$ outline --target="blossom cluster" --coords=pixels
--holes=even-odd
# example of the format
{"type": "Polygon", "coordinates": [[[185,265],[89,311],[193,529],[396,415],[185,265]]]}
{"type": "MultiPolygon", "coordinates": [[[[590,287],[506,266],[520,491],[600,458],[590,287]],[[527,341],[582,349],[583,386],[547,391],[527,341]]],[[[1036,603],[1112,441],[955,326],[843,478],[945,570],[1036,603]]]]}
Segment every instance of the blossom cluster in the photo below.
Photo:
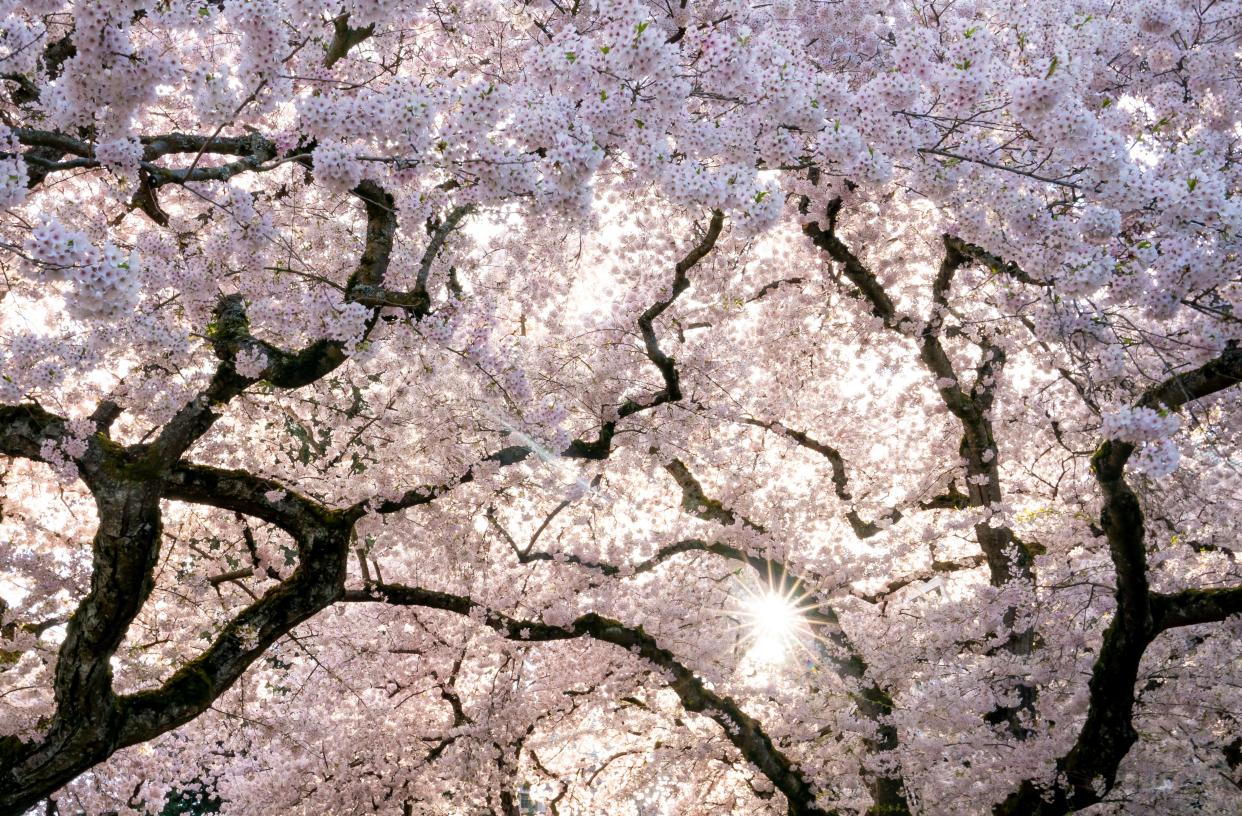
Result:
{"type": "Polygon", "coordinates": [[[349,147],[341,142],[324,141],[318,144],[312,154],[316,178],[326,189],[329,193],[340,194],[350,191],[361,182],[363,177],[363,164],[349,147]]]}
{"type": "Polygon", "coordinates": [[[95,147],[95,156],[101,163],[115,174],[128,177],[132,179],[136,178],[138,169],[143,155],[143,147],[137,139],[130,137],[117,139],[98,143],[95,147]]]}
{"type": "Polygon", "coordinates": [[[1135,444],[1157,441],[1171,437],[1180,427],[1180,420],[1177,415],[1167,411],[1142,406],[1138,407],[1124,407],[1104,415],[1101,431],[1105,437],[1135,444]]]}
{"type": "Polygon", "coordinates": [[[25,200],[27,192],[28,174],[25,161],[20,155],[18,142],[10,128],[0,124],[0,211],[18,206],[25,200]]]}
{"type": "Polygon", "coordinates": [[[1170,412],[1141,406],[1132,408],[1122,408],[1104,415],[1101,431],[1104,436],[1139,446],[1129,466],[1133,471],[1157,478],[1170,474],[1177,469],[1180,459],[1180,450],[1172,437],[1180,427],[1180,417],[1170,412]]]}
{"type": "Polygon", "coordinates": [[[51,280],[68,282],[71,286],[66,305],[69,313],[83,320],[114,319],[132,311],[137,303],[141,287],[142,268],[136,253],[124,251],[107,241],[102,248],[96,247],[84,233],[69,230],[57,220],[48,218],[37,225],[31,232],[25,248],[43,276],[51,280]]]}

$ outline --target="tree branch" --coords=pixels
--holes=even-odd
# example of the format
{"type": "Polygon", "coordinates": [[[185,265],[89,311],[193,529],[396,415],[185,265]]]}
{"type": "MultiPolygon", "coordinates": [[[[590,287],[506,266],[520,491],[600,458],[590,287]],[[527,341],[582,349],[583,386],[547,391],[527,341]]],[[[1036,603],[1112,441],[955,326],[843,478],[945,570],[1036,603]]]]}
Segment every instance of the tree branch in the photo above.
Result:
{"type": "Polygon", "coordinates": [[[1161,632],[1171,628],[1220,622],[1231,616],[1242,614],[1242,586],[1220,588],[1186,589],[1171,594],[1153,593],[1150,598],[1154,631],[1161,632]]]}
{"type": "Polygon", "coordinates": [[[348,25],[349,14],[338,15],[333,21],[334,35],[328,47],[325,55],[324,64],[325,68],[331,68],[353,48],[373,35],[375,29],[374,24],[356,29],[348,25]]]}
{"type": "MultiPolygon", "coordinates": [[[[1138,669],[1146,648],[1160,632],[1172,627],[1219,621],[1242,609],[1242,588],[1190,589],[1168,595],[1149,592],[1145,544],[1145,519],[1137,497],[1125,478],[1125,467],[1136,446],[1116,440],[1106,440],[1092,457],[1092,468],[1104,499],[1100,525],[1106,535],[1116,577],[1116,610],[1105,634],[1092,672],[1087,717],[1072,748],[1058,762],[1058,769],[1067,779],[1067,785],[1056,784],[1049,790],[1041,790],[1028,779],[995,809],[998,816],[1026,814],[1057,816],[1095,804],[1113,787],[1119,766],[1138,737],[1132,722],[1138,669]]],[[[1145,391],[1135,405],[1150,407],[1164,405],[1174,409],[1236,385],[1242,378],[1242,354],[1233,342],[1217,358],[1189,372],[1173,376],[1145,391]]]]}
{"type": "MultiPolygon", "coordinates": [[[[653,407],[658,404],[680,400],[682,396],[679,374],[675,367],[673,359],[662,351],[654,330],[654,322],[689,286],[688,272],[713,249],[721,233],[723,225],[723,212],[716,210],[713,214],[703,239],[684,257],[675,266],[675,273],[669,296],[647,308],[637,319],[648,357],[661,373],[666,387],[643,407],[653,407]]],[[[626,404],[639,405],[631,401],[626,404]]]]}
{"type": "MultiPolygon", "coordinates": [[[[617,410],[617,420],[604,421],[595,440],[574,439],[559,455],[565,459],[606,460],[610,455],[618,420],[681,399],[680,379],[673,360],[660,349],[654,330],[654,322],[690,284],[686,273],[713,249],[723,227],[723,213],[715,211],[703,239],[675,265],[673,286],[670,296],[646,309],[638,319],[648,356],[660,371],[666,387],[645,402],[627,398],[617,410]]],[[[458,485],[473,482],[476,464],[467,469],[465,473],[452,483],[412,488],[397,498],[376,502],[370,500],[358,503],[356,512],[369,503],[375,513],[388,514],[428,503],[458,485]]],[[[524,461],[536,452],[530,445],[513,445],[494,452],[484,457],[478,464],[496,463],[505,467],[524,461]]]]}
{"type": "Polygon", "coordinates": [[[565,628],[551,626],[540,621],[516,619],[489,609],[464,596],[393,584],[374,584],[363,590],[347,590],[341,600],[348,602],[374,602],[437,609],[472,618],[511,640],[531,642],[554,641],[588,637],[630,650],[665,671],[671,679],[669,686],[678,696],[686,710],[704,714],[721,725],[728,740],[787,797],[790,816],[827,816],[836,812],[822,809],[815,804],[815,791],[793,764],[776,746],[757,721],[745,713],[735,701],[712,690],[675,656],[641,628],[629,627],[617,621],[592,613],[581,615],[565,628]]]}

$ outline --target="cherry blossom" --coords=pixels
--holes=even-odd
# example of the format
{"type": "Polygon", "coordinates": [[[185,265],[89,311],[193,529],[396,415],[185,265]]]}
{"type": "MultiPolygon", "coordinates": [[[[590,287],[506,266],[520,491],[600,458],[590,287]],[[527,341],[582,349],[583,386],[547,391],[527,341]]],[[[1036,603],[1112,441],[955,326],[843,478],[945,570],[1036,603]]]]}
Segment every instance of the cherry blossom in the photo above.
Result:
{"type": "Polygon", "coordinates": [[[905,814],[1232,813],[1242,800],[1242,580],[1234,518],[1241,499],[1242,170],[1237,0],[889,2],[377,0],[0,0],[0,813],[149,814],[177,808],[229,814],[905,814]]]}

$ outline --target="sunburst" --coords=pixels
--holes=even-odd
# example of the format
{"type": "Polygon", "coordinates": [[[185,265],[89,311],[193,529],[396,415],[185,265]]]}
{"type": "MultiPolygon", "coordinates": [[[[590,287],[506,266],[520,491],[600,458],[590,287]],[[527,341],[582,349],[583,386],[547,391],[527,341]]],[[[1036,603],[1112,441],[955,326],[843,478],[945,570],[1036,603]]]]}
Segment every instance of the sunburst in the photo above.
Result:
{"type": "Polygon", "coordinates": [[[807,652],[810,643],[817,639],[806,613],[815,607],[797,582],[779,581],[769,574],[768,579],[757,584],[740,583],[740,595],[737,599],[736,615],[741,618],[744,641],[748,644],[746,658],[757,664],[771,666],[782,664],[797,652],[807,652]]]}

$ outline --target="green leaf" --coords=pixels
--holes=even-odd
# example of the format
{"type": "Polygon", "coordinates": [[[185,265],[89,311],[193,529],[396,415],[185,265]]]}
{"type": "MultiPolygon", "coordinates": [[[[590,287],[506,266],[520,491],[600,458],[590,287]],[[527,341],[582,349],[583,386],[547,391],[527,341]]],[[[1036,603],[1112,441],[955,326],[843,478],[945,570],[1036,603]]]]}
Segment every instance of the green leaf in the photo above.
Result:
{"type": "Polygon", "coordinates": [[[1193,177],[1187,180],[1187,185],[1189,190],[1194,191],[1198,183],[1198,178],[1193,177]]]}
{"type": "Polygon", "coordinates": [[[1046,74],[1045,79],[1051,78],[1055,72],[1058,66],[1059,62],[1059,58],[1056,56],[1054,56],[1051,62],[1048,70],[1046,74]]]}
{"type": "Polygon", "coordinates": [[[565,56],[568,62],[572,64],[576,61],[577,56],[575,52],[566,52],[565,56]]]}

